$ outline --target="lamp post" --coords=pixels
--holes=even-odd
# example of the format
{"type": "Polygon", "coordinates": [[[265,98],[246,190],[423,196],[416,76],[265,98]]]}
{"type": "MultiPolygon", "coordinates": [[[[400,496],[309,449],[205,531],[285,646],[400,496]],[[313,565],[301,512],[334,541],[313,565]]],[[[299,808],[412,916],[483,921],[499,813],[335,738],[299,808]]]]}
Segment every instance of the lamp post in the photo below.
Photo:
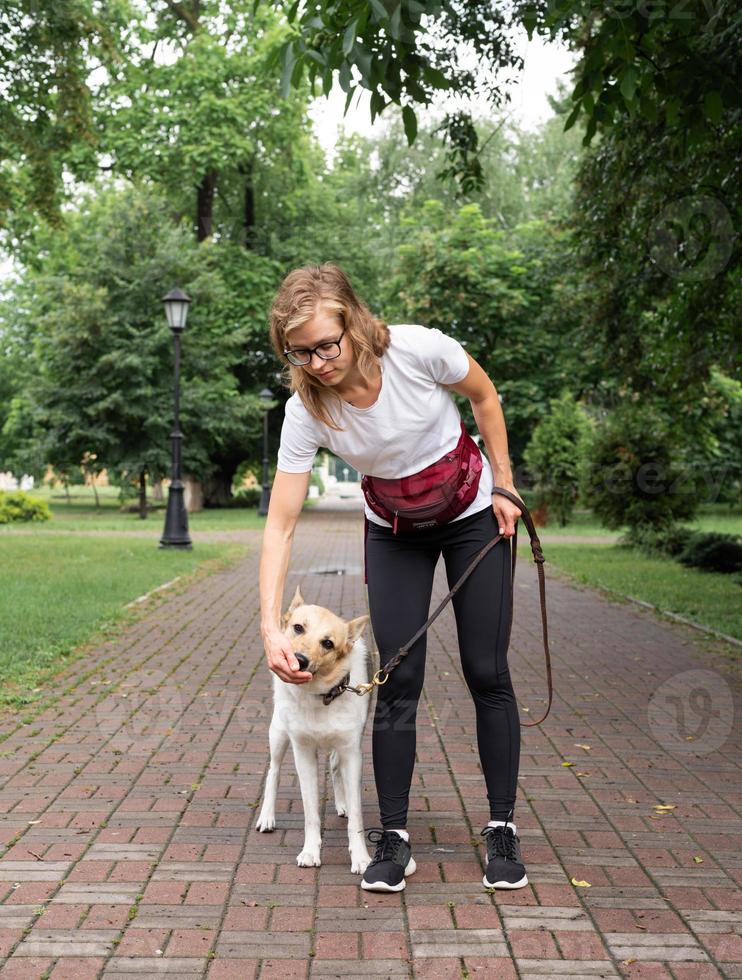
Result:
{"type": "Polygon", "coordinates": [[[263,428],[263,456],[262,489],[260,502],[258,510],[259,515],[263,516],[267,515],[270,501],[270,492],[268,470],[268,413],[274,397],[272,391],[265,387],[260,393],[259,397],[264,409],[263,428]]]}
{"type": "Polygon", "coordinates": [[[169,490],[164,533],[160,540],[160,548],[167,547],[191,549],[192,545],[188,530],[188,519],[184,499],[184,488],[181,477],[181,454],[183,437],[179,424],[180,368],[180,338],[185,328],[191,299],[180,288],[174,288],[163,299],[167,320],[173,335],[174,345],[174,426],[171,434],[172,440],[172,476],[169,490]]]}

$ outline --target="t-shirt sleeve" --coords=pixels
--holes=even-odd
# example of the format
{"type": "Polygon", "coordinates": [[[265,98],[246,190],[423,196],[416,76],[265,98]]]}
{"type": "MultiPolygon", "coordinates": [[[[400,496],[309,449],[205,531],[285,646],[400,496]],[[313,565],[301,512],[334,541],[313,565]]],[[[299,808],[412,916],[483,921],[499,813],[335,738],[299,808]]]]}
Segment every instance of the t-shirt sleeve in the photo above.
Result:
{"type": "Polygon", "coordinates": [[[424,334],[420,352],[425,366],[433,380],[441,384],[454,384],[466,377],[469,369],[469,363],[467,353],[461,344],[453,337],[444,333],[437,328],[424,328],[424,334]]]}
{"type": "Polygon", "coordinates": [[[297,405],[291,397],[286,403],[277,458],[277,468],[285,472],[299,473],[311,471],[319,445],[312,417],[302,405],[297,405]]]}

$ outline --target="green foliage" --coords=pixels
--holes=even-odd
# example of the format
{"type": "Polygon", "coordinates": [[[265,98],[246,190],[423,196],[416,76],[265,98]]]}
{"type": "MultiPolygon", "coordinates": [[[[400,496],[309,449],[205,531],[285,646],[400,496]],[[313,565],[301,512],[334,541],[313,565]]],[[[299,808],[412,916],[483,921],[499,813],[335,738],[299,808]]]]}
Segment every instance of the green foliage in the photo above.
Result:
{"type": "Polygon", "coordinates": [[[312,472],[309,483],[310,486],[315,486],[318,488],[320,496],[324,495],[325,491],[325,485],[323,480],[318,472],[312,472]]]}
{"type": "Polygon", "coordinates": [[[236,491],[232,495],[231,505],[235,507],[258,508],[262,494],[262,487],[258,486],[247,487],[243,486],[236,491]]]}
{"type": "MultiPolygon", "coordinates": [[[[258,356],[244,386],[240,377],[248,334],[258,326],[275,276],[270,263],[242,249],[237,261],[226,244],[218,248],[211,241],[197,246],[188,230],[173,224],[169,209],[154,192],[134,189],[101,191],[70,215],[64,232],[46,232],[43,266],[27,271],[11,302],[2,310],[2,319],[13,323],[13,331],[32,338],[33,371],[20,397],[26,419],[32,418],[31,462],[39,456],[62,472],[78,467],[88,451],[96,454],[95,466],[134,480],[144,471],[154,480],[169,475],[173,404],[173,341],[163,313],[162,296],[175,282],[186,289],[194,301],[182,341],[181,426],[184,433],[183,470],[203,480],[219,470],[219,454],[233,454],[235,467],[259,436],[262,409],[249,384],[260,374],[258,356]],[[239,277],[236,297],[229,291],[239,277]]],[[[15,458],[21,469],[28,469],[16,446],[15,458]]],[[[274,367],[263,362],[262,377],[274,367]]]]}
{"type": "Polygon", "coordinates": [[[703,570],[731,574],[739,574],[742,570],[742,535],[715,532],[704,532],[677,525],[664,527],[644,527],[635,542],[641,551],[649,555],[668,555],[687,567],[695,567],[703,570]]]}
{"type": "MultiPolygon", "coordinates": [[[[508,13],[485,0],[473,0],[462,9],[439,1],[423,4],[413,0],[373,0],[368,4],[359,4],[352,0],[327,1],[304,6],[300,15],[298,2],[291,5],[287,17],[294,31],[271,55],[268,63],[282,66],[281,95],[286,99],[292,88],[302,83],[305,69],[313,92],[318,78],[325,96],[331,91],[334,72],[346,96],[345,113],[359,87],[370,92],[371,121],[393,103],[398,107],[409,146],[414,143],[419,128],[415,106],[429,106],[441,91],[453,91],[462,96],[476,94],[482,82],[478,67],[483,59],[495,77],[497,70],[522,67],[522,58],[517,54],[508,13]],[[472,64],[466,66],[459,58],[459,42],[476,55],[472,64]],[[437,35],[446,39],[448,43],[431,44],[426,32],[433,21],[437,35]]],[[[450,148],[449,167],[440,172],[458,178],[462,195],[483,187],[477,141],[469,113],[459,112],[450,115],[444,124],[450,148]]],[[[493,104],[500,105],[504,99],[503,93],[495,87],[490,89],[493,104]]]]}
{"type": "MultiPolygon", "coordinates": [[[[414,107],[430,105],[438,91],[451,89],[464,98],[485,91],[491,102],[499,107],[509,96],[502,83],[503,76],[523,68],[514,41],[519,28],[562,42],[580,53],[565,128],[571,128],[582,115],[586,120],[583,142],[589,144],[597,132],[604,134],[624,120],[645,119],[659,135],[669,132],[681,135],[688,147],[712,143],[739,106],[742,14],[732,0],[691,4],[622,2],[529,0],[512,5],[495,5],[479,0],[462,5],[412,0],[375,0],[365,5],[352,0],[322,0],[306,5],[292,4],[287,16],[295,31],[271,56],[282,68],[281,94],[285,96],[302,81],[305,68],[312,85],[320,78],[324,95],[330,91],[334,71],[347,95],[346,110],[359,87],[370,91],[371,120],[393,102],[400,108],[409,144],[414,141],[417,127],[414,107]]],[[[464,193],[482,187],[482,170],[470,114],[462,111],[448,115],[443,127],[451,147],[451,169],[464,193]]]]}
{"type": "Polygon", "coordinates": [[[718,129],[730,107],[739,105],[738,60],[742,18],[738,5],[726,0],[713,3],[644,3],[639,0],[574,0],[560,4],[530,1],[519,6],[528,9],[525,22],[530,38],[535,30],[546,36],[572,42],[581,54],[566,128],[572,125],[582,113],[587,120],[584,142],[589,143],[596,132],[605,132],[620,121],[640,118],[654,125],[658,131],[673,129],[686,134],[689,146],[716,139],[718,129]]]}
{"type": "Polygon", "coordinates": [[[566,391],[557,399],[551,399],[548,413],[537,425],[523,454],[535,492],[535,506],[548,508],[562,526],[566,525],[571,516],[579,492],[580,468],[589,447],[591,427],[588,415],[571,392],[566,391]]]}
{"type": "Polygon", "coordinates": [[[45,501],[37,499],[22,491],[0,491],[0,524],[8,524],[18,522],[38,522],[50,520],[52,516],[49,506],[45,501]]]}
{"type": "MultiPolygon", "coordinates": [[[[503,399],[503,409],[508,426],[510,455],[517,461],[537,422],[548,412],[549,398],[558,396],[571,373],[576,354],[563,337],[569,327],[548,311],[559,310],[556,289],[559,283],[558,263],[561,237],[559,231],[543,222],[528,222],[509,233],[497,229],[495,222],[484,217],[478,204],[465,205],[451,213],[440,201],[429,200],[402,220],[405,233],[395,270],[387,285],[389,317],[402,322],[421,322],[455,336],[490,376],[503,399]]],[[[465,415],[472,413],[467,401],[460,406],[465,415]]]]}
{"type": "Polygon", "coordinates": [[[688,566],[697,567],[704,570],[726,573],[740,573],[742,569],[742,536],[737,536],[713,532],[704,534],[696,534],[691,537],[682,551],[678,554],[677,559],[680,563],[688,566]]]}
{"type": "Polygon", "coordinates": [[[0,229],[5,229],[12,214],[17,230],[28,227],[29,219],[36,211],[56,221],[63,193],[62,173],[65,166],[78,178],[88,176],[97,168],[94,150],[96,144],[90,76],[93,65],[109,68],[121,57],[122,41],[131,9],[125,0],[75,0],[71,2],[39,2],[35,0],[5,0],[0,7],[0,211],[0,229]]]}
{"type": "Polygon", "coordinates": [[[700,501],[700,489],[695,482],[695,475],[684,466],[674,451],[671,425],[655,406],[632,402],[618,408],[596,426],[587,454],[581,466],[580,495],[586,506],[591,507],[602,524],[612,530],[628,525],[625,541],[630,544],[640,540],[646,526],[662,529],[680,520],[693,517],[700,501]]]}

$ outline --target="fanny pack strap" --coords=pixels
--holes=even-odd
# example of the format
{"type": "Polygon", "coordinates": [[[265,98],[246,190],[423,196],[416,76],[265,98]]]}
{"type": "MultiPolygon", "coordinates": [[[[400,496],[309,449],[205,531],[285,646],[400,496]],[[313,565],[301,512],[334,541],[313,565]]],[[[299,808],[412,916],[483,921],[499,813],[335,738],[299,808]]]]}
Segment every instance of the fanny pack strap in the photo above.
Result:
{"type": "MultiPolygon", "coordinates": [[[[551,708],[553,697],[553,690],[551,664],[548,642],[545,594],[544,557],[531,515],[524,503],[510,491],[500,487],[494,487],[492,493],[498,493],[505,496],[518,506],[529,533],[533,557],[537,567],[539,586],[543,642],[548,694],[547,708],[537,721],[522,722],[523,727],[533,727],[541,724],[547,717],[551,708]]],[[[385,683],[390,673],[403,659],[420,636],[425,632],[489,550],[504,536],[499,533],[479,551],[465,571],[447,594],[434,612],[407,643],[374,675],[373,681],[366,685],[361,685],[355,693],[366,693],[376,685],[385,683]],[[383,680],[379,679],[380,674],[385,674],[383,680]]],[[[507,644],[509,645],[513,616],[514,583],[517,549],[517,520],[512,545],[511,590],[507,644]]]]}

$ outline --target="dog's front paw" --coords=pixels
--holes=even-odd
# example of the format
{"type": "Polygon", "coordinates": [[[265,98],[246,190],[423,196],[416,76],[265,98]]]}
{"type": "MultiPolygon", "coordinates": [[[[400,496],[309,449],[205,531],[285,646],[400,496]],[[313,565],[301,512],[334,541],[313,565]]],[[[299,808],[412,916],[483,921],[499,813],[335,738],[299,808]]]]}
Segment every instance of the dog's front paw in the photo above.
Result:
{"type": "Polygon", "coordinates": [[[305,847],[297,857],[297,865],[301,867],[311,867],[315,866],[319,867],[321,865],[320,854],[320,848],[318,845],[316,848],[310,847],[305,847]]]}
{"type": "Polygon", "coordinates": [[[356,852],[355,854],[351,852],[351,874],[363,874],[372,859],[367,852],[356,852]]]}
{"type": "Polygon", "coordinates": [[[275,814],[267,812],[261,812],[261,813],[256,823],[256,829],[261,832],[269,832],[275,830],[276,823],[275,818],[275,814]]]}
{"type": "Polygon", "coordinates": [[[347,808],[344,802],[340,802],[336,801],[335,806],[337,815],[341,817],[347,817],[347,808]]]}

